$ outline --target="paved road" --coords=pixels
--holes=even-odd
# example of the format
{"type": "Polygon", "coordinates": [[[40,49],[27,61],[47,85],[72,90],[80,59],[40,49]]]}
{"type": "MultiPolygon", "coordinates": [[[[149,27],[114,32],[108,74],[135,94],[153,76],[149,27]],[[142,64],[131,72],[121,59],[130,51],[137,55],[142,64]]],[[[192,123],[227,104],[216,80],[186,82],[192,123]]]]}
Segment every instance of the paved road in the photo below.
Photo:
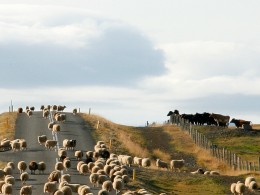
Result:
{"type": "MultiPolygon", "coordinates": [[[[43,186],[46,181],[49,174],[54,168],[58,156],[57,151],[48,151],[42,146],[38,143],[37,138],[40,135],[47,135],[48,139],[53,139],[54,137],[52,133],[48,128],[48,124],[51,119],[46,119],[42,117],[42,111],[35,111],[31,117],[29,118],[25,113],[19,114],[16,124],[16,129],[15,138],[22,138],[26,140],[28,145],[28,150],[24,151],[20,151],[16,152],[10,151],[0,153],[0,161],[13,161],[17,165],[17,161],[23,160],[28,163],[32,160],[38,161],[43,161],[47,163],[47,168],[44,175],[39,175],[37,170],[36,175],[30,175],[30,180],[26,183],[33,185],[33,194],[43,195],[43,186]]],[[[76,150],[92,150],[95,143],[91,137],[89,130],[86,127],[84,121],[78,116],[71,113],[65,112],[66,116],[66,122],[60,123],[61,127],[61,132],[58,133],[57,136],[59,147],[62,147],[62,143],[63,139],[76,139],[77,141],[76,150]]],[[[69,173],[72,177],[71,183],[75,183],[86,184],[92,187],[89,181],[89,174],[86,176],[79,175],[76,166],[77,162],[74,156],[74,151],[68,151],[68,155],[71,159],[72,163],[72,168],[68,172],[64,171],[64,173],[69,173]]],[[[16,183],[14,187],[14,195],[19,194],[19,190],[21,186],[19,173],[17,167],[16,168],[14,175],[16,179],[16,183]]],[[[92,189],[92,193],[97,194],[98,188],[92,189]]],[[[31,172],[30,171],[27,167],[27,172],[31,172]]]]}

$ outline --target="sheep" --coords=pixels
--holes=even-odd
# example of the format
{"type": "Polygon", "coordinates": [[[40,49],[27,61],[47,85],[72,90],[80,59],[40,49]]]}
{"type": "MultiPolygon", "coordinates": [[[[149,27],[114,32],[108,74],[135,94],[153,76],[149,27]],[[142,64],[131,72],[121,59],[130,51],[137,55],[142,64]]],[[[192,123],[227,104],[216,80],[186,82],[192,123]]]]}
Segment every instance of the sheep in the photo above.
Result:
{"type": "Polygon", "coordinates": [[[27,165],[25,161],[19,161],[17,166],[19,171],[20,171],[20,174],[26,170],[27,169],[27,165]]]}
{"type": "Polygon", "coordinates": [[[61,182],[65,181],[69,183],[71,182],[71,175],[69,174],[63,174],[61,177],[61,182]]]}
{"type": "Polygon", "coordinates": [[[61,128],[59,124],[54,124],[52,129],[54,133],[55,132],[56,133],[61,131],[61,128]]]}
{"type": "Polygon", "coordinates": [[[256,181],[251,181],[248,187],[250,190],[254,190],[258,189],[258,185],[257,185],[256,181]]]}
{"type": "Polygon", "coordinates": [[[102,185],[102,189],[104,189],[109,192],[111,192],[113,189],[113,185],[111,181],[109,180],[105,181],[104,181],[102,185]]]}
{"type": "Polygon", "coordinates": [[[251,182],[252,181],[256,181],[254,177],[250,176],[248,176],[247,178],[246,176],[245,182],[245,186],[248,187],[249,187],[249,186],[251,182]]]}
{"type": "Polygon", "coordinates": [[[8,166],[4,167],[3,171],[4,173],[4,175],[13,175],[13,168],[11,166],[8,166]]]}
{"type": "Polygon", "coordinates": [[[87,164],[84,163],[80,165],[79,169],[79,173],[85,175],[89,172],[89,169],[87,164]]]}
{"type": "Polygon", "coordinates": [[[134,164],[140,166],[138,167],[142,166],[142,158],[138,157],[135,156],[133,160],[133,162],[134,164]]]}
{"type": "Polygon", "coordinates": [[[66,170],[67,172],[70,167],[71,169],[71,163],[70,159],[66,158],[65,158],[63,162],[63,165],[66,170]]]}
{"type": "Polygon", "coordinates": [[[29,180],[29,174],[26,172],[24,172],[20,174],[20,179],[23,185],[27,183],[25,182],[29,180]]]}
{"type": "Polygon", "coordinates": [[[15,169],[15,163],[11,161],[9,161],[6,166],[10,166],[14,171],[15,169]]]}
{"type": "Polygon", "coordinates": [[[200,168],[195,171],[191,172],[191,174],[204,174],[205,173],[203,169],[201,168],[200,168]]]}
{"type": "Polygon", "coordinates": [[[29,118],[30,117],[31,117],[33,113],[31,110],[28,110],[27,114],[29,118]]]}
{"type": "Polygon", "coordinates": [[[99,189],[98,195],[109,195],[109,192],[107,190],[103,189],[101,189],[100,191],[99,189]]]}
{"type": "Polygon", "coordinates": [[[65,107],[66,108],[65,104],[64,106],[59,105],[57,109],[59,111],[64,111],[65,107]]]}
{"type": "Polygon", "coordinates": [[[159,168],[164,168],[168,169],[168,167],[169,167],[167,162],[163,161],[162,161],[159,159],[157,159],[156,162],[156,168],[157,166],[159,170],[159,168]]]}
{"type": "Polygon", "coordinates": [[[5,182],[0,180],[0,195],[2,192],[2,187],[5,183],[5,182]]]}
{"type": "Polygon", "coordinates": [[[22,113],[23,112],[23,108],[19,107],[17,111],[18,113],[22,113]]]}
{"type": "Polygon", "coordinates": [[[51,109],[52,107],[52,110],[57,110],[58,106],[57,108],[57,105],[52,105],[51,109]]]}
{"type": "Polygon", "coordinates": [[[64,166],[62,162],[57,162],[55,165],[54,169],[57,171],[62,171],[64,168],[64,166]]]}
{"type": "Polygon", "coordinates": [[[67,157],[67,152],[65,148],[59,148],[58,151],[59,160],[62,161],[67,157]]]}
{"type": "Polygon", "coordinates": [[[13,188],[12,184],[4,183],[6,184],[3,184],[2,188],[2,192],[4,195],[8,195],[12,194],[13,190],[13,188]]]}
{"type": "Polygon", "coordinates": [[[75,107],[72,112],[73,112],[74,115],[78,114],[77,113],[77,109],[75,107]]]}
{"type": "Polygon", "coordinates": [[[210,175],[220,175],[220,173],[216,171],[210,171],[210,175]]]}
{"type": "Polygon", "coordinates": [[[54,122],[50,122],[49,124],[48,122],[48,129],[51,130],[53,129],[53,125],[56,124],[54,122]]]}
{"type": "Polygon", "coordinates": [[[50,182],[46,182],[44,185],[44,187],[43,192],[46,193],[46,192],[49,193],[54,193],[57,189],[57,181],[48,181],[50,182]]]}
{"type": "Polygon", "coordinates": [[[80,166],[83,164],[85,164],[84,161],[79,161],[77,164],[77,171],[81,170],[80,169],[80,166]]]}
{"type": "Polygon", "coordinates": [[[93,158],[94,152],[92,151],[86,151],[85,155],[86,153],[86,158],[93,158]]]}
{"type": "Polygon", "coordinates": [[[122,180],[125,185],[127,185],[128,182],[129,184],[130,179],[128,175],[122,175],[122,180]]]}
{"type": "Polygon", "coordinates": [[[244,193],[246,188],[244,183],[243,183],[239,181],[238,181],[235,188],[236,193],[240,195],[244,195],[242,194],[244,193]]]}
{"type": "Polygon", "coordinates": [[[74,150],[76,146],[76,140],[74,140],[64,139],[63,142],[63,147],[67,149],[65,150],[74,150]]]}
{"type": "Polygon", "coordinates": [[[6,175],[4,179],[5,183],[8,183],[14,185],[15,184],[15,180],[14,176],[8,175],[6,175]]]}
{"type": "Polygon", "coordinates": [[[18,139],[16,140],[11,141],[11,147],[13,151],[19,151],[21,147],[21,146],[18,139]]]}
{"type": "Polygon", "coordinates": [[[57,143],[57,141],[55,140],[47,140],[45,143],[45,148],[50,150],[55,148],[53,147],[56,147],[57,143]]]}
{"type": "Polygon", "coordinates": [[[64,186],[60,189],[64,194],[65,195],[72,195],[73,194],[72,189],[68,186],[64,186]]]}
{"type": "Polygon", "coordinates": [[[233,195],[236,195],[236,184],[238,183],[232,183],[230,187],[230,190],[233,195]]]}
{"type": "Polygon", "coordinates": [[[5,174],[6,175],[4,170],[2,169],[0,169],[0,181],[3,177],[4,179],[5,174]]]}
{"type": "Polygon", "coordinates": [[[116,194],[120,193],[120,192],[123,188],[123,184],[122,180],[116,179],[118,180],[114,180],[113,183],[113,188],[116,192],[116,194]]]}
{"type": "Polygon", "coordinates": [[[78,161],[82,160],[83,154],[84,153],[80,150],[77,150],[77,152],[76,150],[74,155],[78,161]]]}
{"type": "Polygon", "coordinates": [[[59,182],[61,177],[61,172],[56,170],[54,171],[53,171],[49,174],[48,179],[49,183],[50,182],[54,181],[59,182]]]}
{"type": "Polygon", "coordinates": [[[43,175],[46,168],[46,166],[45,162],[41,161],[38,163],[38,170],[40,175],[42,173],[43,175]]]}
{"type": "Polygon", "coordinates": [[[29,165],[29,169],[31,172],[31,174],[35,174],[35,171],[38,170],[38,163],[35,161],[30,161],[29,165]]]}
{"type": "Polygon", "coordinates": [[[23,186],[20,190],[20,195],[31,195],[32,193],[32,185],[26,185],[28,186],[23,186]]]}
{"type": "Polygon", "coordinates": [[[60,191],[62,190],[58,190],[56,191],[55,191],[54,195],[64,195],[64,192],[60,191]]]}
{"type": "Polygon", "coordinates": [[[43,110],[43,116],[46,120],[47,119],[50,113],[50,111],[48,110],[43,110]]]}
{"type": "Polygon", "coordinates": [[[150,158],[143,158],[141,163],[142,167],[150,167],[151,166],[151,162],[150,158]]]}
{"type": "Polygon", "coordinates": [[[180,173],[180,169],[184,166],[185,162],[183,159],[181,160],[171,160],[170,163],[170,168],[173,172],[174,171],[177,169],[178,169],[180,173]]]}
{"type": "Polygon", "coordinates": [[[96,182],[100,185],[102,185],[105,181],[109,180],[109,177],[106,175],[101,175],[103,174],[100,175],[99,173],[98,182],[96,182]]]}
{"type": "Polygon", "coordinates": [[[96,173],[91,173],[89,177],[90,181],[93,185],[94,188],[96,184],[97,184],[99,175],[96,173]]]}
{"type": "Polygon", "coordinates": [[[47,136],[45,135],[40,135],[42,136],[38,136],[38,143],[41,145],[45,144],[45,143],[47,140],[47,136]]]}
{"type": "Polygon", "coordinates": [[[90,193],[91,193],[90,187],[86,185],[81,185],[78,189],[78,194],[80,195],[84,195],[90,193]]]}
{"type": "Polygon", "coordinates": [[[125,155],[119,155],[118,158],[121,163],[125,165],[128,165],[130,167],[131,166],[133,162],[133,158],[131,156],[125,155]]]}

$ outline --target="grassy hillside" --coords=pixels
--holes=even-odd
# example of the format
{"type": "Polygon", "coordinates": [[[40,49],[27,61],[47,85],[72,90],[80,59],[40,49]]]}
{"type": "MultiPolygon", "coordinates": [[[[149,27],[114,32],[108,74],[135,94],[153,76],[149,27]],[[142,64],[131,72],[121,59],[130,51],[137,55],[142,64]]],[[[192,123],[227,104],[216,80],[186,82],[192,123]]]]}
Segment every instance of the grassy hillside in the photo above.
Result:
{"type": "MultiPolygon", "coordinates": [[[[129,154],[133,156],[146,157],[150,157],[153,161],[153,165],[151,169],[144,169],[135,167],[137,171],[137,176],[136,181],[130,183],[129,188],[134,189],[144,188],[155,194],[163,192],[171,194],[178,194],[182,195],[193,194],[230,194],[230,184],[239,181],[243,181],[247,175],[254,175],[260,182],[260,177],[258,173],[252,173],[234,172],[229,169],[227,165],[210,156],[211,155],[207,151],[197,147],[186,133],[180,130],[179,127],[172,125],[157,127],[136,127],[120,125],[107,120],[104,118],[96,115],[80,114],[85,120],[87,125],[91,127],[93,136],[97,140],[103,140],[109,145],[111,139],[111,152],[118,154],[129,154]],[[181,173],[174,173],[164,170],[158,170],[155,166],[155,160],[159,158],[168,162],[172,159],[183,159],[186,161],[186,165],[181,173]],[[199,169],[197,168],[202,167],[207,170],[216,170],[220,172],[222,176],[215,176],[193,175],[189,172],[199,169]]],[[[248,192],[245,194],[260,194],[257,192],[248,192]]],[[[200,130],[209,133],[206,127],[200,130]]],[[[222,138],[218,138],[219,142],[222,138]]]]}

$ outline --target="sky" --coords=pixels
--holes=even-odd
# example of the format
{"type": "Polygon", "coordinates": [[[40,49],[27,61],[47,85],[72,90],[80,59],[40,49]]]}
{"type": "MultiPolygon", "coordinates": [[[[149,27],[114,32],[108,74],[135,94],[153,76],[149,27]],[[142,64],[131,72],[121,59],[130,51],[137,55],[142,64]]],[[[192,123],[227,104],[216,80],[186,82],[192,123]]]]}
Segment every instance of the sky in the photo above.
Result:
{"type": "Polygon", "coordinates": [[[232,118],[251,120],[253,124],[260,123],[260,23],[259,0],[181,0],[97,0],[93,1],[87,0],[0,0],[0,92],[1,96],[0,111],[7,112],[12,100],[14,108],[29,106],[34,106],[39,110],[41,105],[67,105],[66,111],[70,111],[74,108],[79,108],[81,112],[90,112],[102,116],[116,123],[127,125],[142,126],[149,122],[163,123],[168,120],[167,113],[172,110],[178,109],[181,114],[188,113],[192,114],[206,112],[228,115],[232,118]]]}

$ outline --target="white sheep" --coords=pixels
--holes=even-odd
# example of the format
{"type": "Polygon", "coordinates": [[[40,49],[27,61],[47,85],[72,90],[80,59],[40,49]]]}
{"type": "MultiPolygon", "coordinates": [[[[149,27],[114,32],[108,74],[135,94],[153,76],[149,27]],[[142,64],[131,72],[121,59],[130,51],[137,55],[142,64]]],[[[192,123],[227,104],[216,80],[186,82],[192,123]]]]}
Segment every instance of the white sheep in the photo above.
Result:
{"type": "Polygon", "coordinates": [[[77,150],[77,152],[76,150],[74,155],[78,161],[82,160],[83,154],[84,153],[80,150],[77,150]]]}
{"type": "Polygon", "coordinates": [[[45,135],[40,135],[42,136],[38,136],[38,143],[41,145],[45,144],[45,143],[47,140],[47,136],[45,135]]]}
{"type": "Polygon", "coordinates": [[[9,161],[6,166],[10,166],[14,171],[15,169],[15,163],[11,161],[9,161]]]}
{"type": "Polygon", "coordinates": [[[2,189],[2,193],[5,195],[11,195],[13,192],[13,188],[12,184],[5,183],[4,185],[3,183],[2,189]]]}
{"type": "Polygon", "coordinates": [[[91,191],[91,190],[89,186],[85,185],[81,185],[78,189],[78,194],[81,195],[85,195],[92,192],[91,191]]]}
{"type": "Polygon", "coordinates": [[[56,133],[61,131],[61,126],[58,124],[54,124],[52,129],[54,133],[55,132],[56,133]]]}
{"type": "Polygon", "coordinates": [[[65,158],[63,162],[63,165],[66,171],[68,171],[69,168],[71,168],[71,163],[70,159],[66,158],[65,158]]]}
{"type": "Polygon", "coordinates": [[[45,168],[46,170],[46,165],[44,161],[40,161],[38,164],[38,168],[39,174],[44,174],[45,168]]]}
{"type": "Polygon", "coordinates": [[[46,149],[50,149],[48,150],[55,149],[53,148],[57,146],[57,141],[55,140],[47,140],[45,143],[45,145],[46,149]]]}
{"type": "Polygon", "coordinates": [[[19,161],[17,166],[19,171],[20,171],[20,174],[26,170],[27,169],[27,165],[25,161],[19,161]]]}
{"type": "Polygon", "coordinates": [[[68,186],[64,186],[60,189],[63,193],[64,191],[64,194],[68,195],[72,195],[73,194],[72,189],[68,186]]]}
{"type": "Polygon", "coordinates": [[[235,190],[237,194],[242,195],[244,194],[246,188],[244,183],[243,183],[239,181],[238,181],[236,185],[235,190]]]}
{"type": "Polygon", "coordinates": [[[182,160],[171,160],[170,163],[170,169],[173,171],[175,171],[177,168],[180,172],[180,170],[185,164],[185,162],[182,158],[182,160]]]}
{"type": "Polygon", "coordinates": [[[13,151],[19,151],[21,148],[21,144],[20,146],[19,140],[14,140],[12,141],[11,142],[11,147],[13,151]]]}
{"type": "Polygon", "coordinates": [[[258,189],[258,185],[256,181],[251,181],[248,187],[250,190],[254,190],[258,189]]]}
{"type": "Polygon", "coordinates": [[[79,169],[79,173],[85,175],[89,172],[89,169],[87,164],[84,163],[80,165],[79,169]]]}
{"type": "Polygon", "coordinates": [[[46,120],[47,118],[48,117],[50,113],[49,110],[43,110],[43,116],[46,120]]]}
{"type": "Polygon", "coordinates": [[[142,167],[150,167],[151,165],[151,159],[149,158],[143,158],[141,163],[142,167]]]}
{"type": "Polygon", "coordinates": [[[72,112],[73,112],[74,115],[78,114],[77,113],[77,109],[75,107],[72,112]]]}
{"type": "Polygon", "coordinates": [[[248,176],[247,178],[246,176],[245,182],[245,186],[248,187],[249,187],[249,186],[251,182],[252,181],[256,181],[254,177],[250,176],[248,176]]]}
{"type": "Polygon", "coordinates": [[[5,183],[5,182],[0,180],[0,195],[2,192],[2,187],[5,183]]]}
{"type": "Polygon", "coordinates": [[[230,190],[233,195],[236,195],[236,184],[238,183],[232,183],[230,187],[230,190]]]}
{"type": "Polygon", "coordinates": [[[11,166],[8,166],[4,167],[3,172],[4,170],[4,175],[13,175],[13,168],[11,166]]]}
{"type": "Polygon", "coordinates": [[[219,175],[221,174],[217,171],[210,171],[210,175],[219,175]]]}
{"type": "Polygon", "coordinates": [[[46,182],[44,185],[44,187],[43,192],[46,193],[46,192],[49,193],[54,193],[57,189],[57,182],[55,181],[48,181],[50,182],[46,182]]]}
{"type": "Polygon", "coordinates": [[[55,165],[54,169],[57,171],[61,171],[64,170],[64,166],[62,162],[57,162],[55,165]]]}
{"type": "Polygon", "coordinates": [[[51,130],[53,129],[53,125],[56,124],[54,122],[50,122],[49,124],[48,122],[48,129],[51,130]]]}
{"type": "Polygon", "coordinates": [[[110,180],[106,180],[108,181],[103,182],[102,187],[102,189],[104,189],[109,192],[111,192],[113,189],[113,185],[111,181],[110,180]]]}
{"type": "Polygon", "coordinates": [[[61,172],[56,170],[55,170],[51,172],[48,177],[48,181],[53,182],[54,181],[59,182],[61,177],[61,172]]]}
{"type": "Polygon", "coordinates": [[[117,179],[113,181],[113,187],[116,192],[116,194],[120,193],[120,192],[123,188],[123,184],[122,180],[118,179],[117,179]]]}
{"type": "Polygon", "coordinates": [[[61,177],[61,182],[64,182],[65,181],[69,183],[71,182],[71,175],[69,174],[63,174],[61,177]]]}
{"type": "Polygon", "coordinates": [[[27,183],[25,182],[29,180],[29,174],[26,172],[24,172],[20,174],[20,179],[23,185],[27,183]]]}
{"type": "Polygon", "coordinates": [[[79,161],[77,164],[77,171],[80,171],[80,166],[86,162],[83,161],[79,161]]]}
{"type": "Polygon", "coordinates": [[[14,185],[15,184],[15,180],[14,176],[10,175],[6,175],[4,179],[5,183],[11,184],[14,185]]]}
{"type": "Polygon", "coordinates": [[[160,168],[164,168],[168,169],[169,165],[168,167],[168,163],[159,159],[157,159],[156,162],[156,167],[160,168]]]}
{"type": "Polygon", "coordinates": [[[96,183],[97,185],[99,175],[96,173],[91,173],[89,177],[90,182],[94,185],[92,186],[95,187],[96,183]]]}
{"type": "Polygon", "coordinates": [[[26,185],[28,186],[23,186],[20,190],[20,195],[31,195],[32,193],[32,185],[26,185]]]}
{"type": "Polygon", "coordinates": [[[133,160],[133,164],[138,165],[140,168],[142,165],[142,158],[138,157],[135,156],[133,160]]]}

